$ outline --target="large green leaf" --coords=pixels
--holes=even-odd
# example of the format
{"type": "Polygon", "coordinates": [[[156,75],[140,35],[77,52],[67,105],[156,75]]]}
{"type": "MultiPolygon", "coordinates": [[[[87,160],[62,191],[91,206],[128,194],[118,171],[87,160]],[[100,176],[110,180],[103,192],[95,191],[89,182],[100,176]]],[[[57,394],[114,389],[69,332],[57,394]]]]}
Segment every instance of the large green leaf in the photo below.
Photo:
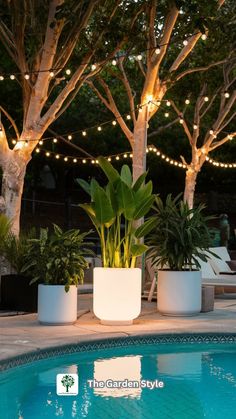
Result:
{"type": "Polygon", "coordinates": [[[137,203],[145,199],[146,199],[151,196],[152,192],[152,181],[149,181],[147,184],[139,188],[137,192],[135,194],[135,200],[137,203]]]}
{"type": "Polygon", "coordinates": [[[76,179],[76,181],[84,190],[86,192],[90,195],[91,195],[91,191],[90,184],[83,179],[79,178],[81,179],[76,179]]]}
{"type": "Polygon", "coordinates": [[[154,196],[150,196],[150,197],[142,201],[137,204],[136,209],[133,215],[133,218],[136,220],[141,218],[146,215],[149,211],[152,205],[154,200],[154,196]]]}
{"type": "Polygon", "coordinates": [[[133,186],[133,190],[136,192],[141,187],[144,182],[147,175],[147,172],[144,172],[143,174],[139,176],[139,177],[136,181],[133,186]]]}
{"type": "Polygon", "coordinates": [[[145,236],[151,232],[156,225],[157,223],[157,221],[155,217],[151,217],[140,226],[139,226],[135,232],[135,236],[136,238],[140,238],[145,236]]]}
{"type": "Polygon", "coordinates": [[[101,157],[98,158],[99,164],[102,169],[106,175],[109,181],[113,182],[120,178],[120,176],[118,172],[111,164],[107,159],[101,156],[101,157]]]}
{"type": "Polygon", "coordinates": [[[134,195],[132,190],[127,184],[122,181],[118,183],[117,188],[117,198],[119,203],[119,207],[122,211],[124,215],[124,217],[128,220],[132,220],[135,209],[135,204],[134,195]]]}
{"type": "Polygon", "coordinates": [[[144,244],[132,244],[131,249],[131,255],[134,256],[140,256],[145,252],[148,250],[148,246],[144,244]]]}
{"type": "Polygon", "coordinates": [[[94,205],[95,215],[99,223],[103,224],[111,222],[115,216],[111,203],[104,189],[99,186],[97,186],[97,188],[93,191],[94,199],[94,205]]]}
{"type": "Polygon", "coordinates": [[[130,187],[132,186],[132,174],[130,169],[128,165],[123,165],[121,171],[121,180],[125,183],[130,187]]]}

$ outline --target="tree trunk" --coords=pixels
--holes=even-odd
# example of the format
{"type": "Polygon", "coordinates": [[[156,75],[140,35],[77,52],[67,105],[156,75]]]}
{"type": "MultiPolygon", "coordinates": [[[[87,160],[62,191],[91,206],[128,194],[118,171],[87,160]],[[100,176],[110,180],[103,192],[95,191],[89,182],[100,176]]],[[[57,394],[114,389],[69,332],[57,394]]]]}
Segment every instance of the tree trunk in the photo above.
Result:
{"type": "Polygon", "coordinates": [[[199,171],[195,169],[195,170],[190,167],[189,166],[186,172],[185,183],[184,197],[184,201],[188,203],[190,209],[192,209],[193,208],[194,198],[195,189],[197,176],[199,171]]]}
{"type": "Polygon", "coordinates": [[[133,176],[134,182],[146,169],[146,159],[147,137],[147,126],[148,112],[148,108],[146,105],[139,114],[134,130],[134,136],[133,157],[133,161],[132,165],[133,169],[133,176]]]}
{"type": "Polygon", "coordinates": [[[20,227],[20,221],[21,201],[24,183],[24,178],[26,170],[26,166],[28,161],[24,159],[14,152],[8,158],[6,163],[3,168],[2,191],[2,196],[4,203],[6,216],[11,220],[11,229],[12,233],[18,236],[20,227]]]}

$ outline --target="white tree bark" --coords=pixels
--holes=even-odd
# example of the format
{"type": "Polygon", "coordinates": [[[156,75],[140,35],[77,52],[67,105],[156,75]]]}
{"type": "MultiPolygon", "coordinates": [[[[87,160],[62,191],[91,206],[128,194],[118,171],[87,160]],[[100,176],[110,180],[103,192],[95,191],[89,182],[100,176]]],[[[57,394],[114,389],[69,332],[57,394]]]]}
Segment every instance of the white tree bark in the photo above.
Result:
{"type": "Polygon", "coordinates": [[[196,183],[198,172],[199,174],[199,170],[194,169],[190,166],[187,170],[186,172],[185,183],[184,197],[184,201],[188,203],[189,208],[191,209],[193,208],[195,189],[196,183]]]}

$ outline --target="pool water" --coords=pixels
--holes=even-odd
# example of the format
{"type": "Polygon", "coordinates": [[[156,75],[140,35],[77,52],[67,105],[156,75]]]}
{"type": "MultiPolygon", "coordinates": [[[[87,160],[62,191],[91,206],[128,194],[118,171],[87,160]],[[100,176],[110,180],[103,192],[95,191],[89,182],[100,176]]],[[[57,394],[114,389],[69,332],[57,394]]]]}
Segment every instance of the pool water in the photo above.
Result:
{"type": "Polygon", "coordinates": [[[222,344],[176,344],[157,344],[130,346],[83,352],[46,359],[11,369],[1,374],[0,419],[82,418],[105,419],[154,419],[231,419],[235,417],[236,407],[236,343],[222,344]],[[78,395],[63,396],[56,394],[56,374],[78,374],[79,388],[78,395]],[[108,384],[111,379],[114,383],[125,382],[122,388],[111,388],[108,384]],[[153,389],[147,387],[146,381],[157,384],[153,389]],[[105,383],[105,387],[93,387],[101,383],[105,383]],[[162,381],[164,386],[157,387],[162,381]]]}

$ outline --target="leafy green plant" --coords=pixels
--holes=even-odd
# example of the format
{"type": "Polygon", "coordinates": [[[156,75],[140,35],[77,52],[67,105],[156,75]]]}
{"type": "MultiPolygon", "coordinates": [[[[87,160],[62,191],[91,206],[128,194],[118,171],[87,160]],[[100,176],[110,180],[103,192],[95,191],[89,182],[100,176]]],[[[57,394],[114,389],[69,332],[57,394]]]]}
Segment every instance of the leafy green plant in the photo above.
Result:
{"type": "Polygon", "coordinates": [[[4,242],[3,253],[5,257],[8,261],[13,269],[15,270],[17,274],[20,274],[23,267],[26,262],[26,258],[28,245],[29,240],[36,237],[36,229],[32,229],[26,233],[27,232],[20,233],[19,237],[18,237],[11,233],[7,236],[4,242]]]}
{"type": "Polygon", "coordinates": [[[156,197],[153,208],[155,212],[152,218],[154,227],[147,242],[150,247],[149,252],[152,262],[161,268],[168,266],[170,270],[182,271],[183,270],[200,268],[199,259],[207,262],[207,253],[213,253],[208,250],[211,244],[211,239],[210,232],[207,226],[207,222],[214,217],[203,215],[204,204],[190,210],[188,204],[180,200],[180,195],[173,199],[169,194],[164,204],[160,197],[156,197]]]}
{"type": "Polygon", "coordinates": [[[90,184],[81,179],[77,180],[80,185],[91,197],[91,203],[79,205],[87,212],[97,231],[101,242],[102,262],[104,267],[127,268],[135,266],[136,258],[141,255],[149,248],[141,242],[141,238],[145,235],[150,224],[149,220],[139,227],[135,227],[135,221],[139,220],[149,212],[154,200],[152,193],[152,181],[145,184],[145,180],[147,173],[142,174],[134,184],[131,172],[127,165],[123,165],[120,173],[104,158],[100,156],[99,161],[100,166],[108,178],[108,184],[104,187],[100,186],[96,180],[92,179],[90,184]]]}
{"type": "Polygon", "coordinates": [[[27,260],[22,270],[24,272],[32,277],[31,283],[38,281],[41,283],[52,285],[65,285],[65,291],[69,290],[70,285],[78,285],[79,281],[83,281],[84,275],[84,271],[88,266],[84,256],[88,254],[93,255],[92,249],[88,248],[92,245],[83,239],[91,232],[82,233],[78,230],[71,230],[64,232],[58,226],[54,224],[53,227],[54,230],[52,234],[49,234],[48,229],[41,228],[39,238],[28,240],[28,245],[26,258],[27,260]]]}
{"type": "Polygon", "coordinates": [[[9,220],[4,214],[0,214],[0,254],[2,255],[4,251],[4,248],[5,242],[8,237],[10,233],[11,224],[9,220]]]}

